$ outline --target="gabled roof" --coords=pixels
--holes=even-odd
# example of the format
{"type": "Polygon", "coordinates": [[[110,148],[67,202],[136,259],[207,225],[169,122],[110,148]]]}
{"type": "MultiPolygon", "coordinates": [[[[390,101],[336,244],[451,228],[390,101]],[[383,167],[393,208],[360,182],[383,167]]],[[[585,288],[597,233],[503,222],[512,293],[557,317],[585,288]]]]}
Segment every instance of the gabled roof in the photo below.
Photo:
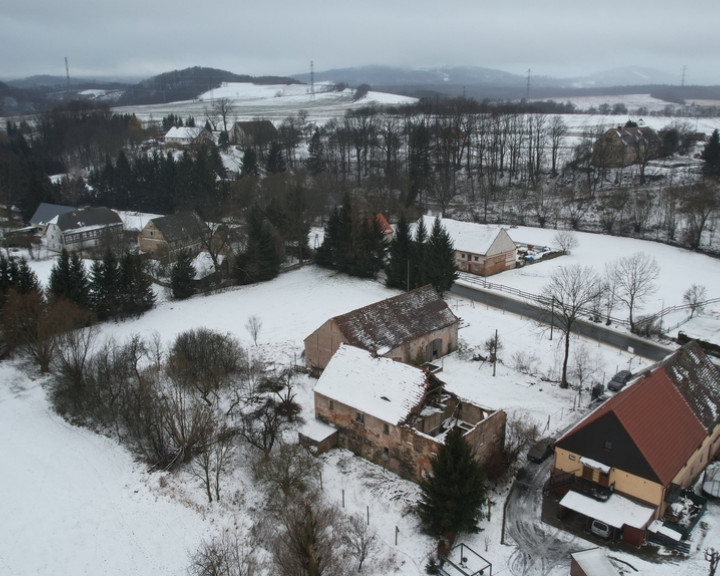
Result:
{"type": "Polygon", "coordinates": [[[204,127],[195,127],[183,126],[179,127],[173,126],[165,135],[165,139],[194,140],[202,133],[205,131],[204,127]]]}
{"type": "Polygon", "coordinates": [[[393,425],[402,423],[423,400],[429,385],[428,374],[422,369],[384,357],[374,357],[370,352],[342,343],[329,362],[314,388],[315,392],[393,425]]]}
{"type": "Polygon", "coordinates": [[[340,330],[350,344],[382,355],[406,342],[459,322],[457,318],[432,286],[428,285],[364,307],[333,318],[340,330]]]}
{"type": "MultiPolygon", "coordinates": [[[[454,247],[456,251],[467,251],[477,254],[486,255],[499,236],[507,235],[507,241],[506,243],[509,250],[514,250],[515,246],[504,228],[498,226],[459,221],[441,217],[440,222],[452,240],[454,247]]],[[[429,234],[435,222],[435,217],[427,216],[423,216],[424,224],[429,234]]]]}
{"type": "Polygon", "coordinates": [[[640,143],[655,143],[659,141],[659,137],[655,131],[649,127],[627,126],[618,126],[607,131],[606,135],[616,137],[625,147],[633,147],[640,143]]]}
{"type": "MultiPolygon", "coordinates": [[[[690,360],[706,360],[700,348],[694,346],[681,349],[667,359],[657,368],[604,403],[575,426],[556,442],[557,446],[615,468],[624,470],[667,486],[681,469],[707,436],[707,431],[700,418],[708,413],[699,406],[693,408],[667,372],[678,372],[678,366],[690,360]]],[[[697,382],[697,389],[706,390],[702,378],[686,378],[685,382],[697,382]]],[[[702,404],[703,400],[695,398],[691,404],[702,404]]],[[[698,363],[704,370],[709,370],[704,361],[698,363]]],[[[693,388],[687,384],[688,393],[693,388]]]]}
{"type": "Polygon", "coordinates": [[[104,227],[116,225],[122,225],[122,221],[119,215],[112,210],[105,207],[94,207],[85,209],[72,211],[60,214],[51,220],[63,231],[78,230],[88,228],[104,227]]]}
{"type": "Polygon", "coordinates": [[[202,221],[196,213],[189,211],[184,211],[175,214],[152,219],[151,221],[162,234],[166,242],[170,243],[192,241],[198,241],[203,225],[202,221]]]}
{"type": "Polygon", "coordinates": [[[274,136],[277,134],[277,130],[272,122],[268,120],[254,120],[250,121],[236,121],[233,126],[239,128],[247,134],[257,135],[274,136]]]}
{"type": "Polygon", "coordinates": [[[40,203],[30,220],[30,223],[34,225],[43,225],[49,223],[52,219],[61,214],[71,212],[77,210],[74,207],[54,204],[46,203],[40,203]]]}

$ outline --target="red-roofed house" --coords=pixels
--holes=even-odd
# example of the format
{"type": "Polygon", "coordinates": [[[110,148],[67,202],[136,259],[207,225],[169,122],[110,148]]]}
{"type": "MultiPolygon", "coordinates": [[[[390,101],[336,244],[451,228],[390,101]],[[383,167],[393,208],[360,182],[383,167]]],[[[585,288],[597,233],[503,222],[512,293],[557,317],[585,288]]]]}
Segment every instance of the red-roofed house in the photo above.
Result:
{"type": "Polygon", "coordinates": [[[582,420],[556,442],[553,472],[554,479],[570,474],[573,488],[560,504],[593,519],[602,516],[602,522],[621,530],[626,540],[639,544],[650,521],[661,518],[670,504],[688,487],[720,450],[720,374],[696,343],[691,342],[664,360],[634,383],[608,400],[582,420]],[[597,501],[611,502],[619,500],[615,495],[625,498],[621,506],[598,507],[597,501]],[[634,504],[644,507],[647,513],[637,510],[629,511],[634,504]]]}
{"type": "Polygon", "coordinates": [[[304,340],[306,365],[313,372],[317,374],[323,370],[341,343],[349,344],[369,351],[378,356],[383,356],[409,363],[415,362],[430,361],[457,349],[459,320],[432,286],[428,285],[329,319],[304,340]]]}

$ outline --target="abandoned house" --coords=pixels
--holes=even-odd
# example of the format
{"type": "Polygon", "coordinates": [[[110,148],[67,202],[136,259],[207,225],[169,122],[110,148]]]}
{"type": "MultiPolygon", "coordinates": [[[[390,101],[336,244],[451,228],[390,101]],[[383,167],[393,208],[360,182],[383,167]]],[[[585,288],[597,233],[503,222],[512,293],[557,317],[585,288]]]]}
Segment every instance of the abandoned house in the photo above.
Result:
{"type": "Polygon", "coordinates": [[[657,133],[652,128],[630,125],[613,127],[601,135],[593,145],[592,158],[593,165],[609,168],[621,168],[659,158],[662,148],[661,141],[657,133]]]}
{"type": "Polygon", "coordinates": [[[649,523],[673,512],[675,504],[708,464],[720,452],[720,373],[696,342],[690,342],[646,372],[639,379],[605,402],[556,441],[553,468],[549,486],[566,493],[560,503],[563,512],[572,511],[586,517],[588,522],[597,519],[610,527],[625,540],[636,545],[643,543],[649,523]]]}
{"type": "Polygon", "coordinates": [[[483,464],[501,451],[504,445],[506,414],[501,410],[495,410],[472,404],[447,391],[443,382],[427,370],[387,358],[377,357],[365,350],[341,344],[314,387],[315,417],[337,429],[337,445],[347,449],[410,480],[419,481],[430,469],[430,460],[451,428],[460,427],[479,461],[483,464]]]}
{"type": "Polygon", "coordinates": [[[315,374],[320,374],[342,342],[370,351],[376,355],[416,364],[434,360],[457,349],[459,320],[432,286],[428,285],[329,319],[304,340],[306,366],[315,374]]]}

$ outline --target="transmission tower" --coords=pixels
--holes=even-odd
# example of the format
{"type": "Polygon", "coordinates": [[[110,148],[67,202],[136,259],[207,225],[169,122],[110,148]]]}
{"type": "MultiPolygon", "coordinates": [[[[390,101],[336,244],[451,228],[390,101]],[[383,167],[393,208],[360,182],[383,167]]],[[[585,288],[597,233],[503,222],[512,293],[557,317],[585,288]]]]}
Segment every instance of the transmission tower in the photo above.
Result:
{"type": "Polygon", "coordinates": [[[531,69],[528,69],[527,72],[526,93],[526,100],[529,100],[530,93],[531,77],[531,69]]]}
{"type": "Polygon", "coordinates": [[[685,65],[684,64],[682,68],[681,83],[681,87],[684,87],[685,85],[686,76],[687,66],[685,65]]]}
{"type": "Polygon", "coordinates": [[[69,70],[68,59],[66,56],[64,60],[65,61],[66,75],[67,85],[67,89],[70,90],[70,77],[69,70]]]}
{"type": "Polygon", "coordinates": [[[314,99],[315,95],[314,80],[314,62],[315,61],[311,60],[310,65],[310,81],[311,89],[310,87],[311,95],[311,99],[314,99]]]}

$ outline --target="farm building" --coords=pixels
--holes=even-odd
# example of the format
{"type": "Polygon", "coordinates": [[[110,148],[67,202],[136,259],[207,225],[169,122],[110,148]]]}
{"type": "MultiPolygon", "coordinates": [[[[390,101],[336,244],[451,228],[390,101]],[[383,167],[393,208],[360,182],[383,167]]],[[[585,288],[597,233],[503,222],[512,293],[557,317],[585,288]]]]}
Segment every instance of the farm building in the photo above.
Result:
{"type": "Polygon", "coordinates": [[[105,207],[95,207],[61,213],[53,217],[47,224],[45,235],[48,249],[59,253],[64,249],[72,252],[87,249],[98,248],[101,244],[113,241],[123,234],[123,222],[117,213],[105,207]]]}
{"type": "Polygon", "coordinates": [[[460,427],[480,463],[485,463],[503,449],[506,417],[504,412],[471,404],[446,391],[443,382],[427,370],[387,358],[377,357],[365,350],[342,344],[335,353],[315,386],[314,393],[316,418],[337,428],[337,444],[410,480],[419,481],[430,468],[430,460],[450,429],[460,427]]]}
{"type": "Polygon", "coordinates": [[[620,168],[658,158],[661,151],[661,141],[657,133],[649,127],[630,126],[626,125],[610,129],[598,138],[594,144],[592,160],[595,165],[607,168],[620,168]]]}
{"type": "Polygon", "coordinates": [[[199,216],[193,212],[185,211],[176,214],[154,218],[148,222],[138,235],[138,243],[140,251],[151,255],[156,258],[164,258],[185,250],[195,254],[199,252],[202,246],[202,236],[205,226],[199,216]]]}
{"type": "Polygon", "coordinates": [[[420,363],[433,360],[457,349],[459,320],[432,286],[428,285],[329,319],[304,340],[306,365],[315,375],[323,370],[342,342],[367,350],[373,354],[407,362],[420,363]]]}

